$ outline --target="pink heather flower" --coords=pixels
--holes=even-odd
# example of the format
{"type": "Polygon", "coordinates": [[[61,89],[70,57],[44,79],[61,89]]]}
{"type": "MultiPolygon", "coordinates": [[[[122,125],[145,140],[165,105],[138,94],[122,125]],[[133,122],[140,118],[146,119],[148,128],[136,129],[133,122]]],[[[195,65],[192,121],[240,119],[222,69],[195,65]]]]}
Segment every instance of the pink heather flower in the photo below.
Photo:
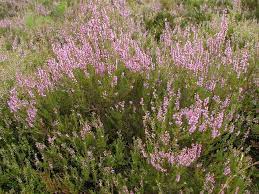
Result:
{"type": "Polygon", "coordinates": [[[163,120],[164,122],[164,119],[162,107],[160,107],[158,112],[157,117],[158,121],[162,122],[163,120]]]}
{"type": "Polygon", "coordinates": [[[46,145],[38,142],[36,142],[36,147],[40,150],[44,150],[46,147],[46,145]]]}
{"type": "Polygon", "coordinates": [[[120,11],[121,16],[125,17],[129,17],[130,13],[130,9],[129,11],[126,6],[126,1],[124,0],[115,0],[113,1],[112,1],[114,6],[120,11]]]}
{"type": "MultiPolygon", "coordinates": [[[[161,172],[167,172],[167,170],[163,167],[163,163],[167,161],[168,163],[172,165],[176,163],[176,164],[187,167],[188,166],[189,166],[200,156],[201,150],[201,145],[193,145],[193,147],[188,149],[186,148],[181,151],[179,156],[174,156],[174,154],[169,152],[158,151],[156,147],[156,149],[154,152],[149,154],[150,159],[149,161],[152,166],[157,170],[161,172]]],[[[141,152],[145,154],[144,158],[148,157],[147,156],[146,152],[145,152],[143,147],[141,147],[141,152]]],[[[177,175],[177,179],[180,179],[179,175],[178,177],[177,175]]]]}
{"type": "Polygon", "coordinates": [[[169,101],[168,97],[165,96],[163,102],[162,106],[160,107],[158,113],[157,117],[160,122],[164,122],[166,118],[166,115],[168,111],[169,101]]]}
{"type": "Polygon", "coordinates": [[[202,87],[203,86],[204,78],[203,77],[199,77],[197,83],[197,85],[202,87]]]}
{"type": "Polygon", "coordinates": [[[232,122],[229,128],[229,133],[233,133],[235,128],[234,124],[232,122]]]}
{"type": "Polygon", "coordinates": [[[17,112],[23,105],[22,101],[18,98],[18,94],[16,90],[16,88],[13,88],[10,92],[10,97],[7,103],[12,113],[13,112],[17,112]]]}
{"type": "Polygon", "coordinates": [[[170,47],[172,44],[172,32],[170,28],[170,26],[168,22],[165,22],[165,30],[163,34],[161,36],[161,40],[164,42],[165,46],[170,47]]]}
{"type": "Polygon", "coordinates": [[[185,166],[189,166],[196,160],[200,157],[202,145],[198,144],[194,145],[194,143],[191,148],[185,148],[181,151],[177,157],[177,161],[180,165],[185,166]]]}
{"type": "Polygon", "coordinates": [[[33,77],[29,77],[21,76],[23,75],[17,73],[16,75],[16,79],[18,86],[22,88],[24,92],[24,93],[28,93],[31,98],[34,98],[35,94],[34,96],[33,89],[35,88],[36,84],[36,82],[34,78],[33,77]]]}
{"type": "Polygon", "coordinates": [[[167,112],[168,107],[169,105],[169,101],[168,97],[165,96],[164,98],[163,105],[163,111],[165,115],[167,112]]]}
{"type": "Polygon", "coordinates": [[[217,129],[213,129],[212,132],[212,138],[215,138],[219,136],[220,134],[220,133],[217,129]]]}
{"type": "Polygon", "coordinates": [[[232,0],[233,8],[235,11],[241,11],[241,0],[232,0]]]}
{"type": "Polygon", "coordinates": [[[0,62],[3,62],[7,60],[8,59],[7,55],[0,53],[0,62]]]}
{"type": "Polygon", "coordinates": [[[1,19],[0,22],[0,28],[7,28],[11,27],[13,22],[11,21],[13,20],[7,19],[1,19]]]}
{"type": "Polygon", "coordinates": [[[168,158],[167,159],[169,164],[173,165],[174,164],[178,161],[176,161],[177,157],[173,154],[175,153],[170,153],[169,155],[168,153],[168,158]]]}
{"type": "Polygon", "coordinates": [[[145,144],[143,144],[141,139],[137,139],[137,146],[141,153],[144,158],[147,158],[148,156],[145,150],[145,144]]]}
{"type": "Polygon", "coordinates": [[[180,113],[176,113],[173,115],[173,119],[175,120],[176,125],[178,125],[180,127],[181,126],[183,122],[182,121],[182,114],[180,113]]]}
{"type": "Polygon", "coordinates": [[[164,145],[168,145],[170,142],[170,133],[169,135],[168,131],[165,131],[160,137],[161,141],[164,145]]]}
{"type": "MultiPolygon", "coordinates": [[[[169,38],[166,38],[166,31],[162,36],[162,41],[166,48],[170,49],[172,58],[175,65],[181,67],[186,68],[194,72],[195,74],[200,76],[199,72],[202,74],[197,83],[198,85],[203,86],[203,75],[206,75],[210,66],[215,66],[218,68],[222,65],[231,65],[234,70],[238,73],[238,77],[243,72],[245,73],[247,68],[248,62],[248,54],[245,48],[242,57],[236,58],[238,57],[234,56],[230,40],[226,42],[226,38],[228,27],[228,23],[226,15],[224,14],[221,21],[221,28],[219,32],[213,37],[208,38],[205,45],[203,44],[203,40],[201,37],[199,40],[197,30],[193,28],[182,30],[176,30],[174,31],[180,33],[184,36],[188,37],[189,41],[185,42],[185,44],[176,41],[168,43],[169,38]],[[194,34],[193,38],[190,37],[194,34]]],[[[211,92],[215,87],[215,83],[212,82],[207,85],[207,87],[211,92]]],[[[172,34],[171,32],[167,34],[172,34]]]]}
{"type": "Polygon", "coordinates": [[[217,112],[212,111],[212,112],[209,111],[208,106],[210,99],[208,98],[201,100],[197,94],[196,97],[196,103],[187,108],[184,108],[173,114],[173,118],[178,126],[181,127],[183,123],[183,119],[185,116],[188,125],[188,129],[190,134],[194,133],[197,129],[201,132],[204,132],[209,126],[212,130],[212,134],[213,138],[214,138],[220,135],[220,130],[222,127],[224,122],[225,116],[225,111],[230,102],[228,97],[222,102],[218,96],[214,96],[213,98],[219,106],[221,111],[217,113],[217,112]]]}
{"type": "Polygon", "coordinates": [[[91,127],[86,121],[81,131],[80,132],[81,138],[84,138],[87,133],[88,135],[91,131],[91,127]]]}
{"type": "Polygon", "coordinates": [[[230,63],[230,65],[233,61],[232,60],[233,54],[232,49],[230,43],[230,41],[228,41],[227,44],[224,54],[226,55],[226,63],[230,63]]]}
{"type": "Polygon", "coordinates": [[[157,153],[152,153],[154,154],[150,154],[150,162],[153,167],[158,171],[163,172],[167,172],[167,170],[160,165],[161,159],[157,153]]]}
{"type": "Polygon", "coordinates": [[[180,112],[173,115],[173,118],[176,119],[176,123],[179,124],[183,123],[182,122],[181,116],[185,116],[188,122],[189,128],[189,132],[190,134],[196,131],[199,120],[202,115],[203,110],[202,109],[202,102],[199,97],[199,95],[197,95],[195,96],[196,100],[195,105],[194,105],[189,108],[185,108],[181,110],[180,111],[180,112]]]}
{"type": "Polygon", "coordinates": [[[215,130],[220,129],[222,126],[223,121],[224,117],[224,112],[220,112],[217,116],[218,117],[212,117],[211,120],[211,127],[215,130]]]}
{"type": "Polygon", "coordinates": [[[112,87],[116,86],[118,81],[118,80],[117,76],[114,76],[112,80],[112,87]]]}
{"type": "Polygon", "coordinates": [[[206,123],[202,123],[199,127],[199,131],[202,132],[204,132],[205,131],[207,126],[206,127],[206,123]]]}
{"type": "Polygon", "coordinates": [[[26,121],[27,121],[29,126],[31,127],[35,126],[32,124],[35,122],[36,114],[37,114],[37,110],[34,105],[30,105],[28,109],[27,110],[27,117],[26,121]]]}
{"type": "Polygon", "coordinates": [[[227,97],[223,103],[222,101],[221,109],[225,109],[229,106],[230,102],[230,98],[227,97]]]}
{"type": "Polygon", "coordinates": [[[175,95],[173,89],[172,85],[172,81],[168,81],[167,84],[167,90],[166,90],[168,94],[168,98],[170,99],[175,95]]]}
{"type": "Polygon", "coordinates": [[[219,103],[220,103],[220,97],[215,95],[214,95],[212,99],[216,102],[219,103]]]}
{"type": "Polygon", "coordinates": [[[37,74],[38,81],[36,86],[39,94],[42,96],[46,96],[45,93],[49,90],[47,89],[52,88],[52,84],[51,82],[47,71],[42,69],[38,69],[37,74]]]}
{"type": "Polygon", "coordinates": [[[215,80],[212,80],[208,82],[205,87],[206,87],[207,90],[212,91],[215,89],[216,85],[216,84],[215,80]]]}
{"type": "Polygon", "coordinates": [[[214,189],[215,185],[215,181],[214,174],[209,172],[206,176],[205,180],[204,185],[205,190],[209,192],[210,193],[212,193],[214,189]]]}
{"type": "Polygon", "coordinates": [[[159,2],[155,2],[151,5],[153,6],[151,7],[154,12],[157,12],[162,9],[161,3],[159,2]]]}
{"type": "Polygon", "coordinates": [[[52,136],[48,136],[48,142],[51,144],[53,144],[54,140],[55,142],[56,136],[50,137],[52,136]]]}
{"type": "Polygon", "coordinates": [[[210,100],[208,96],[204,101],[204,105],[205,107],[209,104],[209,100],[210,100]]]}
{"type": "Polygon", "coordinates": [[[229,166],[225,167],[224,171],[224,175],[227,176],[231,173],[231,170],[229,166]]]}
{"type": "Polygon", "coordinates": [[[36,7],[37,14],[38,13],[41,15],[46,16],[51,12],[47,10],[46,7],[40,4],[39,3],[36,7]]]}

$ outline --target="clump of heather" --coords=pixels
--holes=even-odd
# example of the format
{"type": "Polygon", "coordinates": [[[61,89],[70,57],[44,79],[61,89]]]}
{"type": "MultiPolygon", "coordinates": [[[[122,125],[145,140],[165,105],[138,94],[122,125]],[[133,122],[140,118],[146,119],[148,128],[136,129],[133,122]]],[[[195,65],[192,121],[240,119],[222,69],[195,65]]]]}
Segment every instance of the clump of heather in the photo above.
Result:
{"type": "MultiPolygon", "coordinates": [[[[3,191],[31,192],[92,193],[230,193],[247,192],[251,184],[251,170],[256,163],[248,156],[243,144],[237,144],[236,140],[248,131],[242,127],[244,116],[240,112],[249,87],[255,54],[252,50],[254,42],[243,45],[235,42],[230,34],[231,15],[223,11],[220,15],[220,21],[216,20],[210,24],[208,33],[195,24],[188,26],[178,24],[172,25],[167,21],[162,21],[164,29],[157,34],[149,31],[127,2],[123,0],[105,1],[95,0],[72,7],[67,17],[76,17],[64,25],[65,29],[59,31],[58,39],[51,41],[51,56],[45,63],[30,74],[17,73],[15,86],[10,90],[6,108],[2,110],[5,115],[0,127],[13,128],[10,132],[3,130],[0,137],[4,148],[0,152],[2,166],[1,170],[7,178],[0,184],[3,191]],[[4,143],[11,138],[15,139],[17,147],[4,143]],[[10,160],[18,170],[14,172],[10,165],[10,160]]],[[[49,15],[44,5],[38,5],[37,10],[38,14],[45,16],[49,15]]],[[[154,4],[154,12],[160,11],[163,4],[154,4]]]]}

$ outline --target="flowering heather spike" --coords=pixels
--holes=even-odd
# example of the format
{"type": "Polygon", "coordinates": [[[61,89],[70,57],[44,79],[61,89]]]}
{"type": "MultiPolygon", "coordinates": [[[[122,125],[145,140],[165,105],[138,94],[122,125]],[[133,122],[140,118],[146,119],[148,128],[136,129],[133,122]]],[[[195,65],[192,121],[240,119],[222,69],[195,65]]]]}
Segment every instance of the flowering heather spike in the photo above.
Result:
{"type": "Polygon", "coordinates": [[[160,138],[162,143],[165,145],[169,145],[170,141],[170,133],[169,135],[168,131],[165,131],[161,136],[160,138]]]}
{"type": "Polygon", "coordinates": [[[199,144],[194,145],[193,143],[192,148],[183,149],[177,157],[177,161],[180,165],[185,166],[189,166],[196,160],[200,157],[201,151],[202,146],[199,144]]]}
{"type": "Polygon", "coordinates": [[[170,28],[170,26],[168,22],[165,22],[165,30],[163,34],[161,36],[161,41],[166,45],[164,46],[170,47],[172,44],[172,32],[170,28]]]}
{"type": "Polygon", "coordinates": [[[118,9],[121,15],[122,16],[126,18],[127,17],[129,17],[130,13],[130,11],[126,8],[125,4],[126,6],[126,1],[124,0],[113,0],[113,2],[114,6],[118,9]]]}
{"type": "Polygon", "coordinates": [[[91,127],[86,121],[81,131],[80,132],[81,138],[84,138],[86,135],[87,134],[91,132],[91,127]]]}
{"type": "Polygon", "coordinates": [[[49,14],[50,14],[50,13],[49,9],[48,11],[46,7],[41,4],[37,4],[36,9],[37,13],[41,15],[46,16],[49,14]]]}
{"type": "Polygon", "coordinates": [[[224,175],[227,176],[231,173],[231,170],[229,166],[228,166],[224,168],[224,175]]]}
{"type": "Polygon", "coordinates": [[[18,86],[24,91],[24,93],[30,94],[29,95],[32,99],[35,96],[33,92],[33,88],[34,89],[36,85],[36,81],[35,81],[34,77],[30,76],[26,77],[21,75],[22,74],[16,74],[16,78],[18,86]]]}
{"type": "MultiPolygon", "coordinates": [[[[122,33],[117,34],[113,28],[109,17],[107,16],[115,11],[121,13],[124,17],[129,13],[125,6],[125,1],[114,1],[115,7],[110,6],[107,0],[104,4],[100,1],[94,1],[88,4],[83,10],[92,14],[92,16],[89,21],[81,25],[80,29],[76,34],[76,36],[71,35],[68,36],[64,31],[63,35],[65,39],[65,43],[61,46],[60,44],[53,44],[53,51],[57,59],[50,59],[47,66],[39,69],[34,75],[26,78],[22,76],[18,75],[17,78],[18,85],[33,99],[35,96],[35,90],[40,96],[45,96],[47,92],[55,87],[63,76],[66,76],[75,81],[74,70],[78,68],[83,70],[87,75],[87,66],[91,65],[94,67],[97,74],[103,74],[106,72],[111,73],[117,69],[117,65],[111,65],[112,55],[115,56],[114,52],[106,49],[105,43],[111,41],[112,47],[121,57],[121,58],[125,63],[126,67],[133,71],[138,71],[146,69],[151,65],[151,57],[145,53],[138,42],[132,39],[131,36],[134,28],[130,27],[126,35],[120,28],[115,30],[122,33]],[[135,55],[130,54],[129,48],[135,48],[135,55]]],[[[18,110],[13,107],[11,104],[13,110],[18,110]]],[[[14,96],[12,101],[15,101],[14,96]]]]}
{"type": "Polygon", "coordinates": [[[0,22],[0,28],[7,28],[11,27],[13,22],[11,21],[13,20],[7,19],[1,19],[0,22]]]}
{"type": "Polygon", "coordinates": [[[50,80],[49,75],[47,71],[42,69],[38,69],[37,73],[36,74],[38,79],[37,86],[36,85],[39,94],[42,96],[45,96],[45,92],[48,91],[49,88],[52,88],[52,84],[50,80]]]}
{"type": "Polygon", "coordinates": [[[215,138],[219,136],[220,134],[220,133],[217,129],[213,129],[212,132],[212,138],[215,138]]]}
{"type": "Polygon", "coordinates": [[[162,172],[166,172],[167,170],[160,165],[160,163],[161,159],[157,153],[153,153],[155,154],[150,154],[150,162],[153,167],[158,171],[162,172]]]}
{"type": "MultiPolygon", "coordinates": [[[[163,167],[165,162],[173,166],[174,165],[178,165],[187,167],[189,166],[196,160],[200,157],[202,145],[200,144],[192,144],[192,148],[185,148],[180,151],[180,153],[176,154],[171,151],[165,152],[167,151],[162,151],[162,149],[158,146],[157,145],[159,144],[154,143],[155,146],[153,152],[149,153],[145,150],[145,146],[140,139],[138,139],[137,144],[137,146],[140,151],[140,152],[144,158],[147,158],[149,163],[157,170],[161,172],[167,172],[167,168],[163,167]]],[[[164,145],[168,145],[170,138],[169,134],[165,133],[163,137],[158,138],[163,141],[164,141],[164,145]]],[[[146,137],[151,140],[155,138],[154,134],[150,134],[146,129],[146,137]]]]}
{"type": "Polygon", "coordinates": [[[8,102],[7,102],[9,107],[11,111],[12,112],[16,112],[23,106],[23,102],[18,98],[18,94],[16,88],[13,88],[10,92],[10,97],[8,102]]]}
{"type": "Polygon", "coordinates": [[[5,61],[9,58],[8,57],[6,54],[2,53],[0,53],[0,63],[5,61]]]}
{"type": "Polygon", "coordinates": [[[209,172],[206,176],[205,180],[204,185],[205,190],[209,192],[210,193],[212,193],[215,187],[215,181],[214,174],[209,172]]]}
{"type": "Polygon", "coordinates": [[[34,126],[35,118],[36,118],[37,110],[34,105],[30,105],[28,109],[27,110],[27,118],[26,120],[29,126],[32,127],[34,126]]]}

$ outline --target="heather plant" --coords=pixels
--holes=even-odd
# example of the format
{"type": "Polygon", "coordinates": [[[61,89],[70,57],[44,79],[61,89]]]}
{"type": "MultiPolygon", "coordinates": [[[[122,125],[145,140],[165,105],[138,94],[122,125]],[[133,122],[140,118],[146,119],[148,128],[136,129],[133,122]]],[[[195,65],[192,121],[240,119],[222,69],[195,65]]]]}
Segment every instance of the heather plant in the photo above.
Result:
{"type": "MultiPolygon", "coordinates": [[[[57,17],[52,14],[55,2],[50,0],[48,4],[42,1],[33,2],[35,1],[10,1],[2,3],[12,7],[17,7],[16,13],[12,17],[6,16],[0,20],[0,33],[1,39],[0,43],[1,63],[1,74],[0,78],[1,82],[1,88],[0,93],[1,95],[6,91],[10,89],[10,83],[12,83],[15,77],[16,72],[30,73],[38,67],[42,66],[52,55],[51,45],[53,40],[57,38],[58,31],[62,28],[67,28],[63,25],[65,16],[61,15],[57,17]]],[[[66,12],[70,10],[71,5],[68,2],[66,12]]],[[[6,11],[11,11],[11,9],[6,9],[6,11]]],[[[64,1],[60,1],[61,4],[64,1]]]]}
{"type": "MultiPolygon", "coordinates": [[[[243,144],[256,124],[255,111],[253,97],[249,97],[253,90],[253,72],[257,64],[255,47],[257,40],[254,32],[246,31],[253,36],[247,36],[233,30],[233,15],[224,12],[214,16],[211,23],[203,26],[191,21],[189,26],[184,26],[181,19],[172,17],[169,11],[155,9],[143,22],[133,1],[130,6],[124,1],[104,1],[94,0],[72,6],[66,14],[68,4],[63,1],[48,13],[54,21],[63,15],[66,20],[55,39],[47,40],[44,45],[52,48],[45,49],[46,57],[42,54],[43,49],[33,41],[32,46],[41,51],[42,60],[35,54],[35,61],[29,56],[24,63],[31,62],[38,63],[35,68],[30,68],[30,73],[18,72],[9,94],[4,95],[1,107],[0,138],[0,180],[1,192],[48,193],[183,193],[244,193],[251,189],[256,163],[248,154],[250,149],[243,144]],[[243,43],[241,35],[246,37],[247,42],[243,43]]],[[[191,1],[190,6],[199,7],[201,1],[191,1]]],[[[52,1],[41,1],[42,5],[49,7],[52,1]]],[[[168,6],[164,0],[161,6],[168,6]]],[[[41,40],[53,34],[42,36],[41,40]]]]}
{"type": "Polygon", "coordinates": [[[145,24],[148,31],[154,34],[156,39],[159,40],[162,33],[165,28],[165,21],[166,21],[172,26],[174,26],[174,20],[173,16],[168,13],[164,11],[162,12],[158,12],[154,19],[146,21],[146,24],[145,24]]]}

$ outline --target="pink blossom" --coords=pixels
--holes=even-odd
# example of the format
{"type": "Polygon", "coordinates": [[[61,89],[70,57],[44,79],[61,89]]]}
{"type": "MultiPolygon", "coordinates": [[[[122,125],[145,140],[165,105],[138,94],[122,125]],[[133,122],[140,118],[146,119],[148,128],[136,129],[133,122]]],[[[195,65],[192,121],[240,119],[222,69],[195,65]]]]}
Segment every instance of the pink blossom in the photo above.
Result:
{"type": "Polygon", "coordinates": [[[160,137],[161,141],[164,145],[168,145],[170,142],[170,133],[169,135],[168,131],[165,131],[160,137]]]}
{"type": "Polygon", "coordinates": [[[215,138],[219,136],[220,134],[220,133],[217,129],[213,129],[212,132],[212,138],[215,138]]]}
{"type": "Polygon", "coordinates": [[[185,148],[181,151],[177,157],[177,160],[180,165],[185,166],[190,166],[196,159],[200,157],[201,151],[202,146],[199,144],[194,145],[193,143],[192,148],[185,148]]]}
{"type": "Polygon", "coordinates": [[[8,19],[1,19],[0,22],[0,28],[7,28],[11,27],[12,23],[13,23],[12,20],[8,19]]]}
{"type": "Polygon", "coordinates": [[[27,110],[27,118],[26,120],[31,128],[32,126],[33,128],[35,120],[37,112],[37,110],[34,105],[30,105],[28,109],[27,110]]]}
{"type": "Polygon", "coordinates": [[[206,176],[205,179],[204,186],[205,190],[209,192],[210,193],[212,193],[215,187],[215,181],[214,174],[209,172],[206,176]]]}
{"type": "Polygon", "coordinates": [[[231,170],[229,166],[228,166],[224,168],[224,175],[227,176],[231,173],[231,170]]]}
{"type": "Polygon", "coordinates": [[[21,98],[18,97],[18,93],[16,89],[17,88],[13,88],[10,92],[10,97],[7,103],[12,113],[13,111],[14,113],[21,109],[25,104],[26,106],[26,102],[19,99],[21,98]]]}
{"type": "Polygon", "coordinates": [[[84,138],[87,133],[88,135],[91,131],[91,127],[86,121],[81,131],[80,132],[81,138],[84,138]]]}

